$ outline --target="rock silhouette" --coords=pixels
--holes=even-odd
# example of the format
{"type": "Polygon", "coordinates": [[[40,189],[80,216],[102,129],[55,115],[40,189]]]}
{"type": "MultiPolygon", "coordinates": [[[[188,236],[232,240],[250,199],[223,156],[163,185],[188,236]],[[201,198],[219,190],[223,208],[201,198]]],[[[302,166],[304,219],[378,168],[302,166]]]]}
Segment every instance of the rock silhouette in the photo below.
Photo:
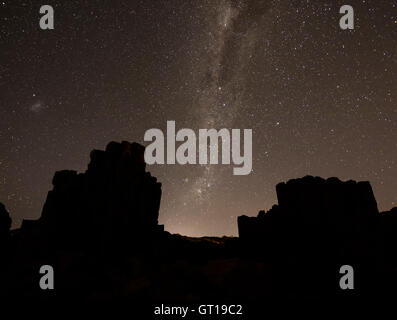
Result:
{"type": "Polygon", "coordinates": [[[23,220],[22,230],[33,230],[57,245],[72,245],[79,246],[84,245],[91,241],[94,246],[103,246],[116,243],[119,247],[123,242],[130,245],[134,239],[149,236],[153,233],[162,229],[158,224],[158,219],[161,196],[161,184],[145,170],[144,153],[144,147],[136,143],[125,142],[120,143],[112,142],[108,144],[105,151],[93,150],[90,155],[90,161],[87,171],[79,174],[75,171],[67,170],[56,172],[53,179],[53,190],[49,191],[42,212],[41,218],[37,221],[23,220]]]}
{"type": "Polygon", "coordinates": [[[184,303],[209,301],[242,303],[247,302],[261,302],[270,298],[353,299],[363,297],[396,297],[397,277],[397,207],[380,214],[369,182],[341,181],[336,178],[326,179],[308,176],[276,185],[278,203],[266,212],[261,210],[257,217],[239,216],[238,221],[239,237],[213,237],[193,238],[167,233],[158,223],[161,194],[161,184],[145,170],[144,147],[136,143],[110,142],[104,151],[92,150],[87,171],[82,173],[67,170],[56,172],[53,179],[53,189],[49,191],[40,218],[34,221],[24,220],[21,229],[9,231],[11,222],[4,206],[0,206],[0,234],[7,237],[4,263],[0,267],[0,297],[38,299],[125,299],[132,301],[184,303]],[[56,292],[39,290],[40,265],[52,265],[56,276],[56,292]],[[355,274],[355,289],[346,291],[339,288],[340,268],[343,264],[353,266],[355,274]]]}
{"type": "Polygon", "coordinates": [[[278,204],[273,206],[268,212],[260,211],[257,217],[239,216],[238,220],[239,236],[245,247],[255,252],[265,253],[270,260],[277,261],[279,271],[285,272],[284,278],[290,285],[295,282],[296,287],[307,289],[307,295],[323,292],[334,292],[338,281],[338,266],[347,265],[353,266],[365,280],[360,285],[362,290],[372,290],[374,285],[372,273],[379,269],[378,263],[380,259],[378,247],[385,244],[376,243],[385,230],[381,225],[381,217],[369,182],[341,181],[336,178],[325,179],[318,177],[307,176],[300,179],[294,179],[276,186],[278,204]],[[317,282],[323,274],[331,274],[327,283],[317,282]]]}
{"type": "Polygon", "coordinates": [[[7,240],[9,236],[9,231],[11,227],[11,224],[12,222],[8,212],[5,207],[3,203],[0,203],[0,247],[3,246],[5,241],[7,241],[7,240]]]}
{"type": "Polygon", "coordinates": [[[336,178],[323,179],[319,177],[307,176],[303,178],[291,180],[286,183],[279,183],[276,187],[278,204],[273,206],[268,212],[260,211],[257,217],[239,216],[238,221],[239,235],[241,240],[265,246],[281,244],[285,238],[295,239],[293,245],[307,247],[320,246],[325,250],[325,245],[330,247],[327,256],[333,252],[342,258],[346,256],[358,258],[362,258],[369,254],[369,249],[374,240],[370,238],[379,222],[380,216],[374,196],[369,182],[359,182],[351,181],[343,182],[336,178]]]}

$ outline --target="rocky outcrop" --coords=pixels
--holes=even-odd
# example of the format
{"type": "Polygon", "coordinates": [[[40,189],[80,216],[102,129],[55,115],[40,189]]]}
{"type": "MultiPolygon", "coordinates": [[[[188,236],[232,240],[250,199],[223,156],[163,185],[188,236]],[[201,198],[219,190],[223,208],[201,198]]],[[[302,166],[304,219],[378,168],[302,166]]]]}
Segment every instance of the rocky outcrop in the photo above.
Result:
{"type": "Polygon", "coordinates": [[[276,245],[277,237],[287,237],[291,239],[295,235],[297,241],[306,241],[312,245],[320,240],[336,242],[343,242],[345,250],[353,251],[357,254],[367,245],[369,240],[368,236],[379,222],[380,217],[375,198],[369,182],[356,182],[351,180],[343,182],[336,178],[325,179],[318,177],[307,176],[303,178],[291,180],[285,183],[279,183],[276,187],[278,204],[273,206],[268,212],[260,211],[257,217],[242,216],[238,218],[239,237],[244,241],[256,241],[276,245]]]}
{"type": "Polygon", "coordinates": [[[394,268],[396,260],[385,263],[385,259],[392,259],[392,252],[397,243],[394,231],[397,227],[395,211],[383,214],[379,213],[374,195],[369,182],[341,181],[336,178],[325,179],[318,177],[307,176],[303,178],[291,180],[285,183],[279,183],[276,187],[278,202],[268,212],[260,211],[257,217],[239,216],[238,221],[239,236],[245,251],[274,263],[286,286],[292,287],[295,283],[297,288],[308,288],[304,295],[309,295],[313,292],[340,292],[334,283],[338,283],[338,270],[343,265],[352,265],[358,273],[367,291],[376,290],[377,286],[384,287],[387,282],[386,277],[382,280],[376,279],[374,273],[387,275],[387,268],[394,268]],[[317,282],[317,278],[322,278],[322,283],[317,282]]]}
{"type": "Polygon", "coordinates": [[[9,237],[9,233],[12,221],[6,208],[3,203],[0,203],[0,247],[2,242],[7,238],[9,237]]]}
{"type": "MultiPolygon", "coordinates": [[[[53,188],[48,194],[40,220],[34,221],[24,220],[22,228],[11,232],[8,244],[0,253],[3,262],[0,266],[0,298],[14,298],[19,301],[23,298],[44,300],[70,298],[85,301],[90,299],[105,300],[124,299],[135,302],[171,301],[181,303],[199,303],[220,299],[234,303],[256,302],[262,307],[263,301],[297,299],[338,299],[342,297],[365,298],[395,298],[397,285],[397,259],[395,254],[397,246],[397,208],[380,214],[369,182],[341,181],[335,178],[325,179],[309,176],[276,185],[278,203],[266,212],[262,210],[257,217],[240,216],[238,220],[240,238],[190,238],[158,231],[163,229],[157,223],[162,187],[145,169],[143,158],[144,148],[137,144],[111,142],[104,151],[93,150],[87,171],[83,173],[65,170],[56,173],[53,179],[53,188]],[[42,265],[50,265],[55,269],[56,290],[41,290],[39,286],[39,270],[42,265]],[[354,290],[342,290],[339,284],[341,279],[340,267],[349,264],[354,270],[354,290]]],[[[0,224],[8,235],[10,221],[6,212],[0,210],[0,224]]]]}
{"type": "Polygon", "coordinates": [[[390,210],[380,213],[380,221],[377,234],[378,235],[379,249],[383,254],[384,259],[384,263],[391,266],[397,266],[397,255],[395,254],[397,246],[397,207],[395,207],[390,210]]]}
{"type": "Polygon", "coordinates": [[[79,245],[91,242],[97,246],[112,242],[127,243],[134,239],[150,236],[155,232],[162,229],[158,224],[158,219],[161,196],[161,184],[145,170],[144,153],[144,147],[136,143],[123,142],[121,143],[111,142],[107,146],[105,151],[93,150],[90,155],[90,162],[85,173],[67,170],[56,172],[53,179],[53,189],[49,191],[39,221],[24,221],[21,229],[37,233],[38,229],[53,241],[79,245]]]}

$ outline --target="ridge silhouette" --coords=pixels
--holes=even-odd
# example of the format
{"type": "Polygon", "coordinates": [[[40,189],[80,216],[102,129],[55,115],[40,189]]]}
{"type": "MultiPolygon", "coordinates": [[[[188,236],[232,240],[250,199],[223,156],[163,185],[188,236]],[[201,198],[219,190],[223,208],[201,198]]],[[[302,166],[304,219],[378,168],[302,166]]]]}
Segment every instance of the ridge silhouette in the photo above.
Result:
{"type": "Polygon", "coordinates": [[[39,220],[23,220],[21,228],[10,231],[11,220],[5,206],[0,203],[0,254],[2,261],[0,268],[0,297],[39,299],[73,298],[90,299],[105,299],[124,298],[136,301],[184,302],[215,301],[229,301],[240,302],[261,301],[265,298],[309,298],[316,299],[329,298],[396,297],[397,273],[397,208],[380,213],[369,182],[341,181],[336,178],[324,178],[308,176],[276,185],[278,203],[266,212],[261,210],[257,217],[239,216],[238,221],[239,237],[212,237],[194,238],[167,233],[158,222],[162,185],[146,171],[143,145],[125,142],[110,142],[104,151],[92,150],[87,171],[83,173],[67,170],[56,172],[53,179],[53,189],[49,191],[39,220]],[[40,277],[39,270],[42,265],[53,265],[56,281],[56,290],[41,290],[38,285],[40,277]],[[339,286],[340,268],[344,265],[351,265],[354,270],[355,290],[341,290],[339,286]]]}

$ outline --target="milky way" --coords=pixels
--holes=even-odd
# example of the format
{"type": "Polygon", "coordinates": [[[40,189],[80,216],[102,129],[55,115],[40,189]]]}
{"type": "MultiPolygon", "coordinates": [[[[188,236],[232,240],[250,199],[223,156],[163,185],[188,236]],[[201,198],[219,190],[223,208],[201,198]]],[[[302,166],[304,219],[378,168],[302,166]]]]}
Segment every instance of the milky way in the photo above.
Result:
{"type": "Polygon", "coordinates": [[[166,120],[175,120],[177,128],[252,129],[253,133],[253,172],[247,176],[233,176],[233,165],[154,165],[147,168],[164,184],[160,220],[168,231],[191,235],[232,235],[237,233],[237,215],[256,215],[259,209],[269,209],[276,201],[275,186],[278,182],[308,174],[371,181],[381,211],[396,206],[397,174],[396,52],[397,46],[397,10],[395,1],[351,1],[355,14],[355,29],[343,31],[339,27],[339,7],[346,3],[335,1],[253,1],[217,0],[197,1],[91,1],[87,3],[76,1],[52,1],[56,29],[43,31],[39,27],[41,2],[12,0],[0,2],[1,15],[0,116],[0,199],[12,214],[14,228],[25,218],[38,218],[54,172],[63,169],[85,171],[92,148],[103,149],[110,140],[143,142],[144,132],[152,128],[166,129],[166,120]]]}
{"type": "MultiPolygon", "coordinates": [[[[223,1],[214,7],[214,13],[205,19],[209,29],[207,40],[204,45],[208,53],[203,66],[204,70],[202,84],[197,104],[201,128],[231,128],[244,103],[242,96],[245,90],[247,74],[245,68],[247,63],[252,55],[252,50],[257,36],[266,31],[259,32],[259,27],[267,28],[262,22],[266,21],[264,5],[255,6],[255,2],[239,1],[223,1]],[[260,9],[253,15],[254,9],[260,9]]],[[[185,202],[198,201],[204,215],[208,209],[202,209],[205,204],[211,203],[211,194],[214,188],[219,186],[217,177],[222,168],[207,165],[202,170],[202,174],[195,178],[190,189],[185,202]]]]}

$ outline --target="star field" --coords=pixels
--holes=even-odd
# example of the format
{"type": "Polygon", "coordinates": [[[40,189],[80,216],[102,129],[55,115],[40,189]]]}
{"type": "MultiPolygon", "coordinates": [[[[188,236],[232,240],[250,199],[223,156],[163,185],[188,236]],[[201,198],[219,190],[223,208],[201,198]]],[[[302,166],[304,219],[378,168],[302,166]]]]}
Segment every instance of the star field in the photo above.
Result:
{"type": "Polygon", "coordinates": [[[380,211],[397,205],[397,79],[397,3],[393,1],[349,1],[355,12],[355,30],[341,30],[339,24],[341,1],[253,1],[224,0],[182,1],[51,1],[55,14],[55,30],[40,30],[39,25],[41,1],[0,1],[0,58],[0,199],[12,214],[14,228],[25,218],[38,218],[55,171],[66,169],[85,171],[92,148],[103,149],[110,140],[143,142],[144,132],[152,128],[166,129],[166,120],[175,120],[177,130],[182,128],[253,129],[253,172],[246,176],[233,176],[232,166],[214,165],[152,165],[147,169],[163,183],[163,194],[159,219],[167,231],[189,235],[237,235],[237,215],[256,215],[259,209],[268,209],[276,202],[275,185],[279,182],[309,174],[344,179],[367,180],[371,182],[380,211]]]}

